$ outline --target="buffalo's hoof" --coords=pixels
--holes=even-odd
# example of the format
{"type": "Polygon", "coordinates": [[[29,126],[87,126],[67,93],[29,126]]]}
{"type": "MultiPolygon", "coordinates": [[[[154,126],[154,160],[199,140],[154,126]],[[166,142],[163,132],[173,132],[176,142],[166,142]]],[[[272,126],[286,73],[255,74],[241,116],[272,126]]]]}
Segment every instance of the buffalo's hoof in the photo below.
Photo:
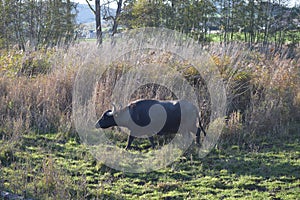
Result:
{"type": "Polygon", "coordinates": [[[126,151],[132,149],[131,147],[125,147],[125,149],[126,151]]]}

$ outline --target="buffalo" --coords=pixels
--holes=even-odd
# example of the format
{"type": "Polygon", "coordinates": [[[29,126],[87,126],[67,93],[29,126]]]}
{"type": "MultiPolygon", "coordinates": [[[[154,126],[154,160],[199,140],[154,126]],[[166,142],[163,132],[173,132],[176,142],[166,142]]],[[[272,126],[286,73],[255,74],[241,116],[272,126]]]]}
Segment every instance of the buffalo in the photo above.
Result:
{"type": "Polygon", "coordinates": [[[142,99],[130,103],[130,104],[123,108],[116,111],[115,105],[112,110],[105,111],[94,127],[104,129],[115,126],[125,127],[129,129],[130,133],[128,137],[126,149],[130,148],[134,137],[139,137],[148,138],[153,149],[155,146],[153,136],[155,134],[160,135],[171,134],[175,134],[182,131],[192,132],[196,134],[196,143],[200,144],[200,132],[203,131],[205,137],[206,136],[206,132],[201,124],[199,114],[196,106],[195,106],[190,102],[186,100],[163,101],[151,99],[142,99]],[[199,129],[197,126],[198,123],[199,129]]]}

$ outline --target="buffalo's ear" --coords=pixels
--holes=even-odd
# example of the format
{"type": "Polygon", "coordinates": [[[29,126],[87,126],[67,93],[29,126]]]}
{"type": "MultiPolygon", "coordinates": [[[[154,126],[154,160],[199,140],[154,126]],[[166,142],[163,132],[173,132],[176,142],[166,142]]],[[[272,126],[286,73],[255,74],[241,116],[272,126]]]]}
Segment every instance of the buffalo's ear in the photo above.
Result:
{"type": "Polygon", "coordinates": [[[136,103],[132,103],[129,105],[130,109],[133,109],[136,105],[136,103]]]}
{"type": "Polygon", "coordinates": [[[106,116],[112,116],[113,115],[113,111],[111,110],[107,110],[105,113],[106,116]]]}

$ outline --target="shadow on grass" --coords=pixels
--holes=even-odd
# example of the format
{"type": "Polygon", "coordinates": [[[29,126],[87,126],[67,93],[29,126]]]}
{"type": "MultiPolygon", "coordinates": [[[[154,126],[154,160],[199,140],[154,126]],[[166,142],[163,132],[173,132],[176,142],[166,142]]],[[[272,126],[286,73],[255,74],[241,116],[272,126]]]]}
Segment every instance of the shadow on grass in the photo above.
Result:
{"type": "Polygon", "coordinates": [[[220,171],[224,170],[231,175],[242,176],[252,176],[264,179],[275,179],[287,183],[293,180],[300,179],[300,142],[300,136],[296,133],[276,138],[268,138],[266,142],[257,143],[256,150],[244,149],[240,150],[239,146],[232,146],[222,150],[215,150],[202,160],[203,166],[203,170],[213,172],[215,176],[220,174],[220,171]]]}

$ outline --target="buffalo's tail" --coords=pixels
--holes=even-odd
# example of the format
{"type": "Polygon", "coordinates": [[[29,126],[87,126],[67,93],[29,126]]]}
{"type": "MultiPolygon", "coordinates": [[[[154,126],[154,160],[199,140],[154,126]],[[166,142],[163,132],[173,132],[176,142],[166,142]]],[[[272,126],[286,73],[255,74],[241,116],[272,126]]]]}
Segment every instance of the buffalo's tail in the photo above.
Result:
{"type": "Polygon", "coordinates": [[[202,125],[201,126],[201,121],[199,116],[198,120],[199,128],[197,128],[196,139],[196,143],[199,144],[200,144],[200,133],[202,130],[205,137],[206,135],[206,133],[202,125]]]}
{"type": "Polygon", "coordinates": [[[199,122],[199,126],[201,130],[202,131],[203,131],[205,137],[206,135],[206,134],[205,130],[201,124],[201,121],[199,117],[199,121],[197,122],[199,122]]]}

